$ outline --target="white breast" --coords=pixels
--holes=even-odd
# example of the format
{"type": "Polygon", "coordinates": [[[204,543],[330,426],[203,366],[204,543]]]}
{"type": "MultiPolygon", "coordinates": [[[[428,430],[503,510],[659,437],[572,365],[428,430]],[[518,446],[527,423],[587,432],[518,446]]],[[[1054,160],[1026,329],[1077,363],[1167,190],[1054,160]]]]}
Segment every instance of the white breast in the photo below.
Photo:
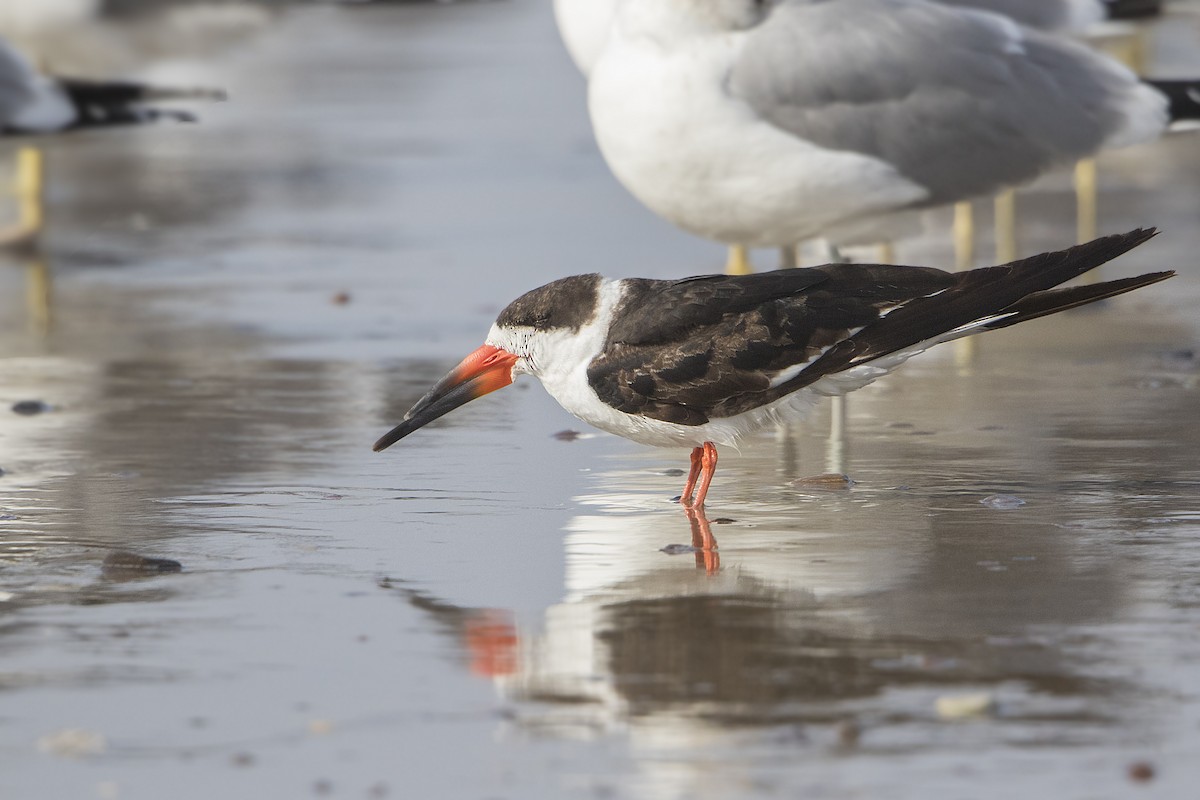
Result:
{"type": "Polygon", "coordinates": [[[589,86],[589,107],[597,140],[604,157],[620,182],[651,210],[695,234],[729,243],[757,246],[784,246],[811,238],[827,228],[879,211],[902,207],[926,197],[928,193],[882,161],[854,153],[824,149],[792,135],[755,116],[751,109],[725,91],[725,80],[747,36],[739,31],[655,42],[645,36],[627,36],[618,23],[594,69],[589,86]]]}
{"type": "Polygon", "coordinates": [[[554,0],[554,12],[560,34],[569,53],[578,68],[585,76],[589,75],[602,51],[615,17],[618,0],[554,0]]]}

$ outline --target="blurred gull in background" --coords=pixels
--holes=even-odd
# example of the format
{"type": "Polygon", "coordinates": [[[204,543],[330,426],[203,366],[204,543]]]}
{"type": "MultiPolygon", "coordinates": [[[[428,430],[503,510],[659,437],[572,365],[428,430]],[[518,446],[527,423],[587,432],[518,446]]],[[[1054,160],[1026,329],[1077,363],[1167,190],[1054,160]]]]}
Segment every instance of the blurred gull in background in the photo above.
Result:
{"type": "MultiPolygon", "coordinates": [[[[944,4],[1003,14],[1024,25],[1049,31],[1079,33],[1106,19],[1148,16],[1161,11],[1161,3],[1149,0],[936,0],[944,4]]],[[[616,11],[621,0],[554,0],[554,11],[559,30],[568,51],[580,71],[587,75],[599,57],[616,16],[616,11]]]]}
{"type": "MultiPolygon", "coordinates": [[[[102,81],[52,77],[39,72],[5,40],[0,39],[0,135],[32,135],[54,133],[83,128],[141,124],[164,118],[190,122],[195,118],[186,111],[161,109],[146,104],[153,101],[176,99],[223,99],[223,93],[218,90],[162,88],[126,81],[102,81]]],[[[40,199],[42,193],[41,156],[35,149],[26,147],[18,153],[15,185],[20,207],[19,220],[15,228],[0,232],[0,244],[27,243],[39,233],[42,222],[40,199]]]]}
{"type": "Polygon", "coordinates": [[[0,34],[45,70],[61,74],[121,74],[143,70],[148,61],[166,59],[209,58],[263,32],[275,16],[274,7],[284,5],[282,0],[266,3],[244,2],[195,2],[175,0],[1,0],[0,5],[0,34]]]}
{"type": "Polygon", "coordinates": [[[794,245],[820,235],[840,244],[878,242],[907,212],[994,193],[1105,149],[1157,138],[1167,125],[1167,100],[1120,64],[1072,41],[1018,26],[1005,17],[916,0],[838,0],[834,2],[790,2],[768,8],[752,0],[641,0],[623,6],[590,79],[589,104],[599,148],[618,179],[650,209],[690,232],[732,245],[729,272],[748,271],[747,247],[785,247],[785,263],[794,263],[794,245]]]}

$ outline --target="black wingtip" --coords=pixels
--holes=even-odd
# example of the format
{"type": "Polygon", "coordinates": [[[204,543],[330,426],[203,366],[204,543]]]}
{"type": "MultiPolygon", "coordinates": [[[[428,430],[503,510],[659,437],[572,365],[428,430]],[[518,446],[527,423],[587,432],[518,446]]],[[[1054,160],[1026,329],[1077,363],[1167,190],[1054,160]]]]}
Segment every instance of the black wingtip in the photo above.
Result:
{"type": "Polygon", "coordinates": [[[1106,235],[1062,250],[1016,261],[1011,263],[1015,265],[1050,256],[1079,254],[1085,257],[1081,260],[1103,259],[1096,262],[1094,266],[1110,261],[1150,240],[1160,233],[1156,226],[1135,229],[1124,233],[1106,235]]]}
{"type": "Polygon", "coordinates": [[[1043,253],[1004,264],[996,268],[983,268],[957,274],[964,283],[970,284],[1000,280],[1007,281],[1010,274],[1022,274],[1035,285],[1026,287],[1028,291],[1047,289],[1070,280],[1115,259],[1150,240],[1159,234],[1159,229],[1152,227],[1138,228],[1125,233],[1108,235],[1062,250],[1043,253]]]}
{"type": "Polygon", "coordinates": [[[1052,289],[1031,294],[1006,309],[1007,315],[993,323],[985,326],[985,330],[996,330],[1034,319],[1110,298],[1166,280],[1176,275],[1175,271],[1162,271],[1088,285],[1052,289]]]}
{"type": "Polygon", "coordinates": [[[829,374],[928,342],[934,343],[941,336],[1001,314],[992,324],[982,324],[963,335],[1007,326],[1130,291],[1172,277],[1173,272],[1161,272],[1085,287],[1055,288],[1118,257],[1158,235],[1158,228],[1148,227],[1106,236],[1063,250],[1044,253],[1007,264],[953,273],[954,283],[949,289],[909,301],[825,352],[800,373],[782,386],[791,392],[829,374]]]}

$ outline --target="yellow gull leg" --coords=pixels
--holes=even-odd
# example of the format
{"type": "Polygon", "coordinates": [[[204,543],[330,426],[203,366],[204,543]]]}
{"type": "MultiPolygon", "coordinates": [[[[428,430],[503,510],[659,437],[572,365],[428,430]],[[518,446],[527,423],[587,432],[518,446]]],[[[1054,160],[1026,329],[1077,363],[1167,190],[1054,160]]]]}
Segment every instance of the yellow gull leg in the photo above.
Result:
{"type": "MultiPolygon", "coordinates": [[[[976,238],[973,206],[970,201],[960,201],[954,205],[954,250],[956,271],[962,272],[974,268],[976,257],[976,238]]],[[[960,365],[971,363],[976,357],[977,352],[973,336],[954,343],[956,362],[960,365]]]]}
{"type": "Polygon", "coordinates": [[[1014,190],[1008,189],[997,195],[995,199],[995,234],[996,260],[998,264],[1005,264],[1017,259],[1016,206],[1016,196],[1014,190]]]}
{"type": "Polygon", "coordinates": [[[6,231],[0,231],[0,246],[21,246],[31,244],[41,232],[44,220],[43,213],[43,157],[41,151],[33,147],[22,147],[17,153],[15,178],[13,188],[18,204],[18,221],[16,226],[6,231]]]}
{"type": "Polygon", "coordinates": [[[754,272],[753,266],[750,261],[747,248],[741,245],[732,245],[729,249],[729,253],[726,268],[726,274],[733,275],[748,275],[754,272]]]}
{"type": "Polygon", "coordinates": [[[955,264],[956,271],[963,271],[973,268],[975,260],[975,231],[973,209],[970,201],[961,201],[954,205],[953,238],[954,242],[955,264]]]}

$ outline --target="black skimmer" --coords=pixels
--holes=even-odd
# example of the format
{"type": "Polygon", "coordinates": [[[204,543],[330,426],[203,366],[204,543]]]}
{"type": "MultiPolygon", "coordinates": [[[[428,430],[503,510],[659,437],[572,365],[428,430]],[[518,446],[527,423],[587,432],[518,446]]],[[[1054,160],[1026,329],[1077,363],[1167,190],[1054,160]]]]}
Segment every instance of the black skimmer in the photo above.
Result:
{"type": "Polygon", "coordinates": [[[521,296],[501,312],[485,341],[415,404],[402,422],[374,443],[379,452],[461,405],[512,383],[519,374],[533,374],[566,410],[595,427],[647,445],[691,447],[691,467],[680,502],[702,509],[716,467],[717,449],[765,427],[799,418],[823,396],[837,396],[862,388],[932,345],[1008,326],[1127,292],[1171,277],[1174,272],[1160,272],[1077,287],[1055,288],[1149,240],[1156,231],[1142,229],[999,266],[952,273],[933,268],[843,264],[742,276],[707,275],[680,280],[607,279],[595,274],[562,278],[521,296]]]}

